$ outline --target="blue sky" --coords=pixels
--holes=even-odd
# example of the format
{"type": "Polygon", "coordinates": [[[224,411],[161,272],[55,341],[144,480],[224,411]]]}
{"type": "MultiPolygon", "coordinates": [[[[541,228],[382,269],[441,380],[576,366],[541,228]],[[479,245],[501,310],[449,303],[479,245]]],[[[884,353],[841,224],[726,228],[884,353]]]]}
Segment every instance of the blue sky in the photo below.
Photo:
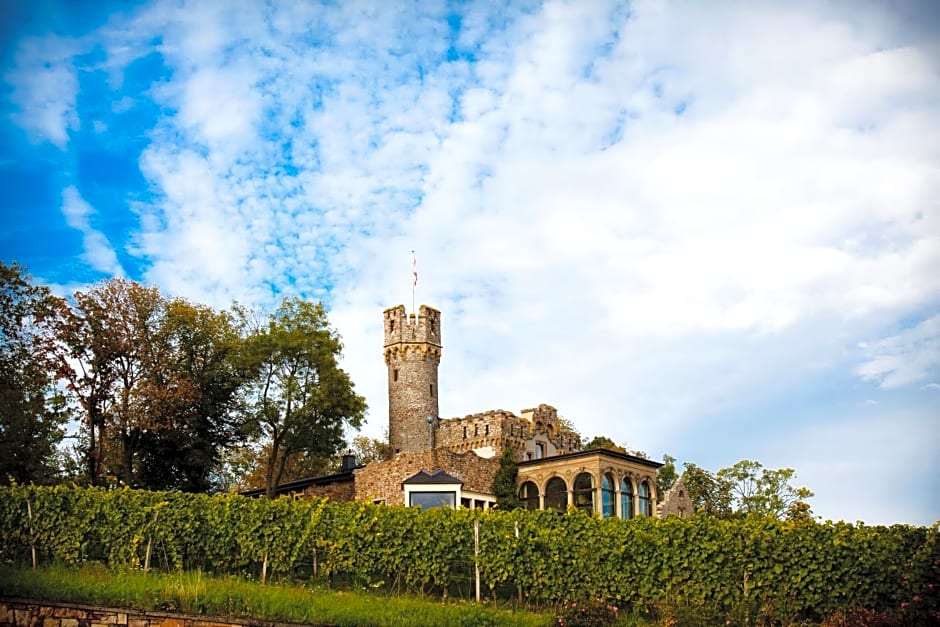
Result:
{"type": "Polygon", "coordinates": [[[716,469],[746,458],[797,469],[797,481],[814,489],[813,509],[822,518],[928,524],[940,518],[940,56],[937,9],[931,2],[575,2],[4,2],[0,48],[0,259],[25,265],[36,278],[64,295],[111,276],[129,277],[205,304],[270,307],[286,294],[324,300],[345,343],[345,366],[370,404],[368,435],[381,436],[387,414],[385,367],[381,358],[381,310],[411,300],[411,250],[417,251],[420,278],[416,300],[442,309],[445,348],[440,383],[442,417],[552,403],[588,437],[603,434],[632,448],[716,469]]]}

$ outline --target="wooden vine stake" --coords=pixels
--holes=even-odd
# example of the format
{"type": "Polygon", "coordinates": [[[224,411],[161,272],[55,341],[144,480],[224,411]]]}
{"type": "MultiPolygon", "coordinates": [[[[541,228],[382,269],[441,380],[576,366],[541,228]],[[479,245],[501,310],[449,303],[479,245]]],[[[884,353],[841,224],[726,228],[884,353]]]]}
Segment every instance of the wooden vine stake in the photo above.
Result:
{"type": "Polygon", "coordinates": [[[481,585],[479,563],[480,544],[479,539],[479,519],[474,519],[474,555],[475,585],[475,595],[477,604],[481,601],[481,585]]]}
{"type": "Polygon", "coordinates": [[[262,572],[261,581],[262,585],[266,585],[266,577],[268,562],[268,553],[266,550],[264,557],[262,568],[262,572]]]}
{"type": "Polygon", "coordinates": [[[155,510],[153,518],[153,527],[148,538],[145,558],[144,571],[149,573],[152,550],[153,536],[155,528],[158,518],[159,510],[155,510]]]}
{"type": "Polygon", "coordinates": [[[31,503],[29,499],[27,499],[27,509],[30,531],[31,554],[32,560],[32,566],[33,570],[37,570],[37,558],[33,532],[32,525],[32,518],[31,503]]]}

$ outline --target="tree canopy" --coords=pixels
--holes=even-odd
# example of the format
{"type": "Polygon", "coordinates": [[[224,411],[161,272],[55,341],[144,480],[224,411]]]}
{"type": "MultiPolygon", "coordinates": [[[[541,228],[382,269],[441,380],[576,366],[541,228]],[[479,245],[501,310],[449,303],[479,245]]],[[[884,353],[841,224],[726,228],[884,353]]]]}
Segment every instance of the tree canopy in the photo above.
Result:
{"type": "Polygon", "coordinates": [[[336,363],[342,347],[339,337],[329,326],[325,310],[320,303],[313,304],[296,298],[287,298],[246,341],[245,364],[251,375],[248,388],[247,411],[248,424],[257,440],[267,447],[265,463],[265,486],[267,497],[272,498],[290,460],[302,454],[310,454],[322,457],[334,455],[344,443],[344,429],[348,427],[359,428],[367,407],[364,398],[355,393],[352,380],[336,363]]]}

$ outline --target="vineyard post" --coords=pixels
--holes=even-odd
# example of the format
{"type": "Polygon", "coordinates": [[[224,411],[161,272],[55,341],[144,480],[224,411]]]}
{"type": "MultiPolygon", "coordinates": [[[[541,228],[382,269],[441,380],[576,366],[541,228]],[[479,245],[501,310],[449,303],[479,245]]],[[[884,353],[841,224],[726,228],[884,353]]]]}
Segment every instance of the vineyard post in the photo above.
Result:
{"type": "MultiPolygon", "coordinates": [[[[514,525],[515,537],[517,541],[516,545],[518,546],[518,540],[520,536],[519,529],[518,521],[514,521],[514,525]]],[[[521,587],[517,582],[516,584],[519,604],[521,604],[523,600],[523,595],[521,587]]]]}
{"type": "Polygon", "coordinates": [[[474,559],[475,581],[475,595],[477,604],[481,601],[481,587],[479,561],[480,546],[479,545],[479,519],[474,518],[474,559]]]}
{"type": "Polygon", "coordinates": [[[27,509],[29,524],[29,531],[31,548],[32,566],[33,570],[37,570],[37,559],[32,522],[31,502],[27,497],[27,509]]]}
{"type": "Polygon", "coordinates": [[[149,535],[147,545],[145,559],[144,571],[149,573],[152,550],[153,536],[158,518],[159,510],[155,510],[152,523],[152,528],[149,535]]]}

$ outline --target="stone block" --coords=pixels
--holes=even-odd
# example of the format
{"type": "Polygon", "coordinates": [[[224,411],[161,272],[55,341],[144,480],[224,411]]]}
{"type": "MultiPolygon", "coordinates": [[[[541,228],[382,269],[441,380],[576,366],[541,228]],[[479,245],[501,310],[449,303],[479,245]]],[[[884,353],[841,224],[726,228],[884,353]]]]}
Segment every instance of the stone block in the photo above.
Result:
{"type": "Polygon", "coordinates": [[[31,612],[27,609],[15,609],[14,612],[14,624],[18,626],[24,627],[28,627],[30,625],[31,617],[31,612]]]}
{"type": "Polygon", "coordinates": [[[76,618],[62,618],[59,623],[60,627],[79,627],[79,620],[76,618]]]}

